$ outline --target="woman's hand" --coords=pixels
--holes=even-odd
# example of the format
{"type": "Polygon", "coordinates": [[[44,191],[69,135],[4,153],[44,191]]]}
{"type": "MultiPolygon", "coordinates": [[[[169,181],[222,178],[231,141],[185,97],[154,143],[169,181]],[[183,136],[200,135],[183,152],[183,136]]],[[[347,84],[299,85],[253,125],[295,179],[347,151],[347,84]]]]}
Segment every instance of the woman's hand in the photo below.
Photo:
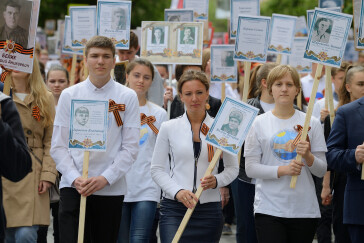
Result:
{"type": "Polygon", "coordinates": [[[188,190],[180,190],[177,194],[176,196],[177,200],[183,203],[187,208],[191,208],[192,209],[198,201],[197,196],[196,198],[195,194],[188,190]]]}
{"type": "Polygon", "coordinates": [[[305,160],[307,164],[309,167],[312,166],[312,165],[314,161],[314,157],[310,150],[311,149],[310,144],[308,141],[299,141],[297,145],[296,150],[297,154],[301,155],[305,160]]]}
{"type": "Polygon", "coordinates": [[[279,166],[278,169],[278,177],[285,176],[296,176],[300,175],[302,168],[304,165],[304,163],[300,162],[299,162],[296,160],[291,160],[291,162],[289,165],[283,166],[279,166]]]}
{"type": "Polygon", "coordinates": [[[173,91],[172,87],[167,86],[166,89],[165,93],[164,94],[164,105],[163,105],[166,110],[167,108],[168,101],[171,101],[172,103],[173,99],[173,91]]]}
{"type": "Polygon", "coordinates": [[[201,185],[203,188],[203,190],[211,189],[215,189],[217,187],[217,183],[216,178],[214,175],[211,175],[207,176],[201,179],[201,185]]]}
{"type": "Polygon", "coordinates": [[[330,205],[332,198],[331,190],[330,187],[323,186],[321,194],[322,204],[323,205],[325,206],[330,205]]]}
{"type": "Polygon", "coordinates": [[[40,181],[39,185],[38,186],[38,193],[41,194],[42,194],[48,191],[48,190],[53,184],[47,181],[40,181]]]}

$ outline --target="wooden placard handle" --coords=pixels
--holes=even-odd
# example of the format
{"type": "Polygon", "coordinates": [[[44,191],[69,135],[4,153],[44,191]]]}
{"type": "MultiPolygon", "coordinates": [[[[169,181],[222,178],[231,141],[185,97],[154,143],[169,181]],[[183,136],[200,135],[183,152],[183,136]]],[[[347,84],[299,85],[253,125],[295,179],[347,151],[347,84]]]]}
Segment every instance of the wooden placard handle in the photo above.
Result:
{"type": "Polygon", "coordinates": [[[86,56],[85,49],[84,47],[83,56],[84,65],[84,69],[83,72],[84,70],[83,76],[84,80],[86,80],[89,74],[89,71],[86,64],[86,56]]]}
{"type": "Polygon", "coordinates": [[[221,85],[221,101],[223,102],[226,96],[225,82],[222,82],[221,85]]]}
{"type": "MultiPolygon", "coordinates": [[[[191,209],[189,208],[186,212],[176,233],[173,239],[172,243],[178,243],[183,233],[192,214],[196,206],[197,202],[195,202],[195,206],[191,209]]],[[[218,149],[217,149],[204,175],[204,177],[205,177],[211,174],[214,168],[222,153],[222,150],[218,149]]],[[[199,199],[203,191],[203,189],[201,185],[200,185],[197,190],[195,194],[197,198],[198,199],[199,199]]]]}
{"type": "Polygon", "coordinates": [[[276,62],[279,66],[281,64],[282,58],[282,54],[278,54],[277,57],[276,62]]]}
{"type": "Polygon", "coordinates": [[[10,96],[10,89],[12,80],[11,73],[10,71],[6,76],[4,83],[3,92],[6,95],[10,96]]]}
{"type": "Polygon", "coordinates": [[[249,85],[250,73],[251,66],[251,62],[244,62],[244,79],[243,94],[242,101],[246,103],[248,98],[249,85]]]}
{"type": "Polygon", "coordinates": [[[71,69],[70,78],[70,86],[74,85],[75,84],[76,70],[77,58],[77,54],[73,54],[72,59],[71,69]]]}
{"type": "MultiPolygon", "coordinates": [[[[85,223],[86,203],[86,197],[81,195],[80,208],[79,220],[78,237],[78,243],[83,243],[84,241],[84,231],[85,223]]],[[[85,151],[84,153],[83,168],[83,172],[82,177],[83,179],[87,179],[88,177],[89,157],[90,152],[89,151],[85,151]]]]}
{"type": "MultiPolygon", "coordinates": [[[[322,72],[323,66],[322,64],[318,64],[315,75],[314,82],[309,102],[308,107],[306,114],[305,121],[302,133],[301,139],[299,140],[304,141],[305,141],[308,133],[308,130],[312,114],[314,104],[318,87],[319,83],[319,76],[320,78],[322,72]]],[[[297,176],[292,176],[290,186],[290,188],[295,188],[297,180],[297,176]]],[[[303,156],[297,155],[296,158],[297,161],[301,162],[303,156]]]]}
{"type": "Polygon", "coordinates": [[[330,86],[332,90],[331,79],[331,67],[327,66],[325,68],[325,78],[326,76],[325,83],[325,109],[328,109],[329,107],[329,98],[330,100],[329,86],[330,86]]]}
{"type": "MultiPolygon", "coordinates": [[[[333,123],[334,122],[335,114],[335,108],[333,102],[333,94],[331,82],[331,67],[327,67],[327,65],[325,70],[330,70],[328,71],[327,71],[326,75],[329,75],[330,79],[330,83],[329,81],[327,85],[327,92],[325,92],[325,94],[327,93],[329,111],[330,113],[330,124],[331,128],[333,123]]],[[[326,101],[325,102],[326,104],[326,101]]]]}
{"type": "MultiPolygon", "coordinates": [[[[169,78],[168,81],[168,87],[172,87],[172,64],[169,64],[168,67],[169,78]]],[[[171,107],[171,103],[173,103],[169,100],[168,99],[167,106],[167,111],[168,119],[170,119],[171,107]]],[[[173,97],[173,93],[172,91],[172,95],[173,97]]]]}
{"type": "Polygon", "coordinates": [[[298,108],[302,111],[303,110],[302,107],[302,90],[300,90],[300,92],[298,94],[296,100],[297,98],[297,104],[298,108]]]}

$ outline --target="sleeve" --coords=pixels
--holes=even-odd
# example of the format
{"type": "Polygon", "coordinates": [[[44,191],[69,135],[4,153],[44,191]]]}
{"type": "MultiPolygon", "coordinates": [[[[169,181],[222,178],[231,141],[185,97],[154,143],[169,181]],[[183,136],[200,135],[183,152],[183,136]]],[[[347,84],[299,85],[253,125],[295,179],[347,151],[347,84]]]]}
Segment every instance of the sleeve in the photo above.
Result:
{"type": "Polygon", "coordinates": [[[312,111],[312,116],[317,117],[315,118],[320,119],[321,115],[319,114],[321,113],[320,106],[318,102],[317,101],[314,105],[313,112],[312,111]]]}
{"type": "Polygon", "coordinates": [[[325,174],[327,170],[327,165],[325,156],[325,152],[313,152],[314,157],[314,161],[311,167],[308,167],[308,168],[312,174],[320,178],[322,178],[325,174]]]}
{"type": "Polygon", "coordinates": [[[342,109],[343,108],[339,108],[336,115],[331,131],[327,141],[327,145],[328,151],[326,157],[328,164],[329,168],[343,172],[353,172],[359,174],[360,172],[357,167],[355,156],[355,149],[348,149],[348,145],[347,141],[348,139],[347,130],[347,126],[344,113],[342,109]]]}
{"type": "MultiPolygon", "coordinates": [[[[43,155],[42,168],[40,180],[43,181],[47,181],[53,183],[55,182],[57,174],[56,166],[54,160],[51,158],[50,153],[51,144],[53,129],[53,123],[44,128],[43,145],[43,155]]],[[[50,93],[48,93],[48,99],[49,103],[46,105],[49,107],[52,118],[53,119],[54,119],[55,113],[55,105],[53,95],[50,93]]]]}
{"type": "Polygon", "coordinates": [[[1,175],[10,180],[14,182],[20,181],[22,179],[31,171],[32,161],[31,163],[31,158],[28,152],[22,127],[20,118],[15,106],[11,99],[7,99],[0,103],[2,109],[0,123],[0,154],[2,155],[2,159],[0,161],[0,165],[1,175]]]}
{"type": "Polygon", "coordinates": [[[263,152],[259,138],[260,138],[259,131],[260,129],[257,123],[258,120],[255,120],[250,130],[246,139],[244,147],[245,167],[247,176],[251,178],[268,179],[278,179],[278,166],[274,166],[266,165],[261,164],[261,160],[263,152]]]}
{"type": "Polygon", "coordinates": [[[216,175],[215,175],[217,182],[218,187],[223,187],[228,185],[236,178],[237,178],[239,171],[237,156],[235,156],[225,152],[224,154],[223,152],[224,170],[220,173],[216,175]]]}
{"type": "MultiPolygon", "coordinates": [[[[117,154],[113,162],[102,174],[106,179],[111,186],[113,184],[125,175],[129,170],[137,157],[139,148],[139,144],[140,128],[132,128],[126,127],[122,129],[122,145],[121,149],[117,154]]],[[[138,115],[140,113],[135,111],[138,115]]]]}
{"type": "Polygon", "coordinates": [[[70,186],[74,181],[75,179],[81,176],[81,174],[78,170],[74,161],[68,149],[69,130],[70,112],[70,96],[67,92],[63,91],[61,94],[57,107],[57,110],[54,123],[53,130],[50,153],[54,161],[55,161],[57,170],[62,174],[62,180],[65,180],[70,186]]]}
{"type": "Polygon", "coordinates": [[[168,166],[168,155],[170,146],[168,136],[168,128],[164,122],[161,126],[159,133],[157,137],[156,143],[152,158],[151,165],[151,170],[152,178],[170,198],[174,198],[174,197],[178,191],[184,189],[175,182],[169,175],[166,169],[168,166]]]}
{"type": "Polygon", "coordinates": [[[137,98],[136,93],[132,91],[131,93],[132,95],[128,100],[124,116],[124,123],[121,134],[122,140],[121,150],[117,154],[113,162],[102,174],[111,185],[113,184],[125,175],[129,170],[134,162],[137,158],[138,153],[139,149],[140,125],[140,119],[139,102],[137,98]]]}

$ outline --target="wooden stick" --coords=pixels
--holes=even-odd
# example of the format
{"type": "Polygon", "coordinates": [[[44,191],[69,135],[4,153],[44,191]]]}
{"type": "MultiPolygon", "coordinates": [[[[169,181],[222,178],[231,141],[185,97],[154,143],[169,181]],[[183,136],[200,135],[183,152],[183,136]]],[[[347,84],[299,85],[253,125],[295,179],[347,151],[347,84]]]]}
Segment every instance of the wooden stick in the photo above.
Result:
{"type": "MultiPolygon", "coordinates": [[[[83,243],[84,241],[84,231],[85,223],[86,203],[86,197],[81,195],[80,208],[79,222],[78,235],[78,243],[83,243]]],[[[85,151],[84,153],[83,168],[83,172],[82,177],[83,179],[87,179],[88,177],[89,157],[90,152],[89,151],[85,151]]]]}
{"type": "Polygon", "coordinates": [[[282,54],[278,54],[276,62],[279,66],[281,64],[282,56],[282,54]]]}
{"type": "MultiPolygon", "coordinates": [[[[191,209],[189,208],[186,212],[184,217],[174,237],[172,243],[178,243],[181,237],[190,218],[196,206],[197,202],[193,202],[195,203],[195,206],[191,209]]],[[[209,165],[204,175],[204,177],[205,177],[211,174],[214,168],[222,153],[222,150],[218,149],[217,149],[212,160],[209,165]]],[[[202,186],[200,185],[197,190],[195,194],[197,198],[198,199],[199,199],[203,190],[202,186]]]]}
{"type": "MultiPolygon", "coordinates": [[[[328,104],[330,115],[330,124],[331,128],[334,121],[335,116],[335,112],[334,110],[335,108],[333,102],[333,95],[332,86],[331,82],[329,83],[327,85],[327,92],[326,91],[325,94],[326,97],[326,93],[328,94],[327,96],[328,100],[328,104]]],[[[324,70],[330,70],[330,71],[325,74],[330,76],[330,81],[331,81],[331,67],[326,66],[326,69],[324,70]]],[[[326,77],[327,79],[327,76],[326,77]]],[[[326,101],[325,102],[326,104],[326,101]]]]}
{"type": "Polygon", "coordinates": [[[70,80],[70,86],[74,85],[75,84],[76,70],[77,58],[77,54],[73,54],[72,59],[71,69],[70,80]]]}
{"type": "MultiPolygon", "coordinates": [[[[307,136],[309,126],[312,114],[314,104],[318,87],[319,83],[319,78],[321,75],[323,66],[322,64],[318,64],[316,71],[314,82],[309,102],[308,107],[306,114],[305,121],[302,133],[301,139],[299,140],[304,141],[305,141],[307,136]]],[[[290,184],[290,188],[295,188],[295,187],[297,180],[297,176],[292,176],[291,182],[290,184]]],[[[296,160],[300,162],[301,162],[302,158],[302,156],[298,154],[297,153],[296,160]]]]}
{"type": "Polygon", "coordinates": [[[331,91],[332,91],[332,87],[331,74],[331,67],[327,66],[325,68],[325,77],[326,75],[325,84],[325,109],[328,109],[329,107],[329,96],[330,98],[329,90],[329,86],[331,87],[331,91]]]}
{"type": "Polygon", "coordinates": [[[6,95],[10,96],[10,91],[12,79],[11,74],[11,72],[9,72],[6,76],[4,83],[3,92],[6,95]]]}
{"type": "MultiPolygon", "coordinates": [[[[172,64],[169,64],[168,67],[169,78],[168,81],[168,87],[172,87],[172,64]]],[[[168,119],[170,119],[171,107],[171,103],[173,103],[169,100],[168,99],[167,107],[167,111],[168,119]]],[[[173,88],[172,90],[172,97],[173,95],[173,88]]]]}
{"type": "Polygon", "coordinates": [[[83,57],[84,63],[84,72],[83,76],[84,80],[86,80],[89,74],[89,73],[85,60],[86,59],[85,52],[85,47],[84,49],[84,53],[83,57]]]}
{"type": "Polygon", "coordinates": [[[297,98],[297,104],[298,108],[302,111],[303,110],[302,107],[302,90],[300,90],[300,92],[298,94],[296,100],[297,98]]]}
{"type": "Polygon", "coordinates": [[[226,82],[222,82],[221,85],[221,101],[223,102],[226,96],[225,83],[226,82]]]}
{"type": "Polygon", "coordinates": [[[247,102],[249,87],[250,72],[251,66],[251,62],[244,62],[244,79],[243,96],[242,101],[246,103],[247,102]]]}
{"type": "Polygon", "coordinates": [[[113,80],[115,79],[115,77],[114,68],[110,71],[110,75],[113,80]]]}

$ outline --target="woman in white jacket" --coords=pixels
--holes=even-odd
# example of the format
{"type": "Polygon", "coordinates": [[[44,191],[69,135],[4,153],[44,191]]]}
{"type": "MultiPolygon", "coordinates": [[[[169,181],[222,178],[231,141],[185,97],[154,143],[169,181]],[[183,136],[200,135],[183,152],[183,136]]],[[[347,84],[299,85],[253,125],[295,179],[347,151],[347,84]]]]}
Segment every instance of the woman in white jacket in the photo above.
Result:
{"type": "Polygon", "coordinates": [[[305,243],[312,242],[320,216],[320,212],[315,190],[312,174],[321,178],[325,173],[327,168],[325,154],[326,146],[320,123],[316,118],[312,117],[308,134],[309,141],[300,141],[296,143],[295,139],[301,126],[303,127],[306,114],[294,109],[294,100],[301,88],[299,75],[295,69],[287,65],[280,65],[271,70],[267,79],[268,90],[273,96],[275,103],[273,110],[266,112],[256,118],[245,142],[246,171],[248,176],[256,179],[254,208],[255,218],[255,226],[259,243],[283,243],[294,242],[305,243]],[[295,189],[290,189],[290,181],[293,176],[299,176],[295,189]],[[302,155],[302,163],[295,160],[296,154],[302,155]]]}
{"type": "Polygon", "coordinates": [[[237,158],[224,152],[224,171],[217,175],[217,166],[213,170],[212,175],[203,178],[212,154],[208,152],[208,146],[205,140],[206,132],[212,124],[213,120],[206,111],[206,105],[209,94],[209,83],[204,73],[197,71],[188,71],[182,75],[178,85],[178,91],[187,111],[180,117],[163,123],[157,138],[152,160],[151,170],[154,181],[163,189],[163,199],[161,203],[160,234],[162,243],[170,243],[178,228],[187,209],[192,208],[196,199],[195,193],[200,184],[204,187],[204,191],[181,238],[180,242],[210,242],[219,242],[223,225],[223,218],[219,192],[218,188],[229,184],[238,176],[237,158]],[[170,154],[171,162],[167,162],[168,154],[170,154]]]}

